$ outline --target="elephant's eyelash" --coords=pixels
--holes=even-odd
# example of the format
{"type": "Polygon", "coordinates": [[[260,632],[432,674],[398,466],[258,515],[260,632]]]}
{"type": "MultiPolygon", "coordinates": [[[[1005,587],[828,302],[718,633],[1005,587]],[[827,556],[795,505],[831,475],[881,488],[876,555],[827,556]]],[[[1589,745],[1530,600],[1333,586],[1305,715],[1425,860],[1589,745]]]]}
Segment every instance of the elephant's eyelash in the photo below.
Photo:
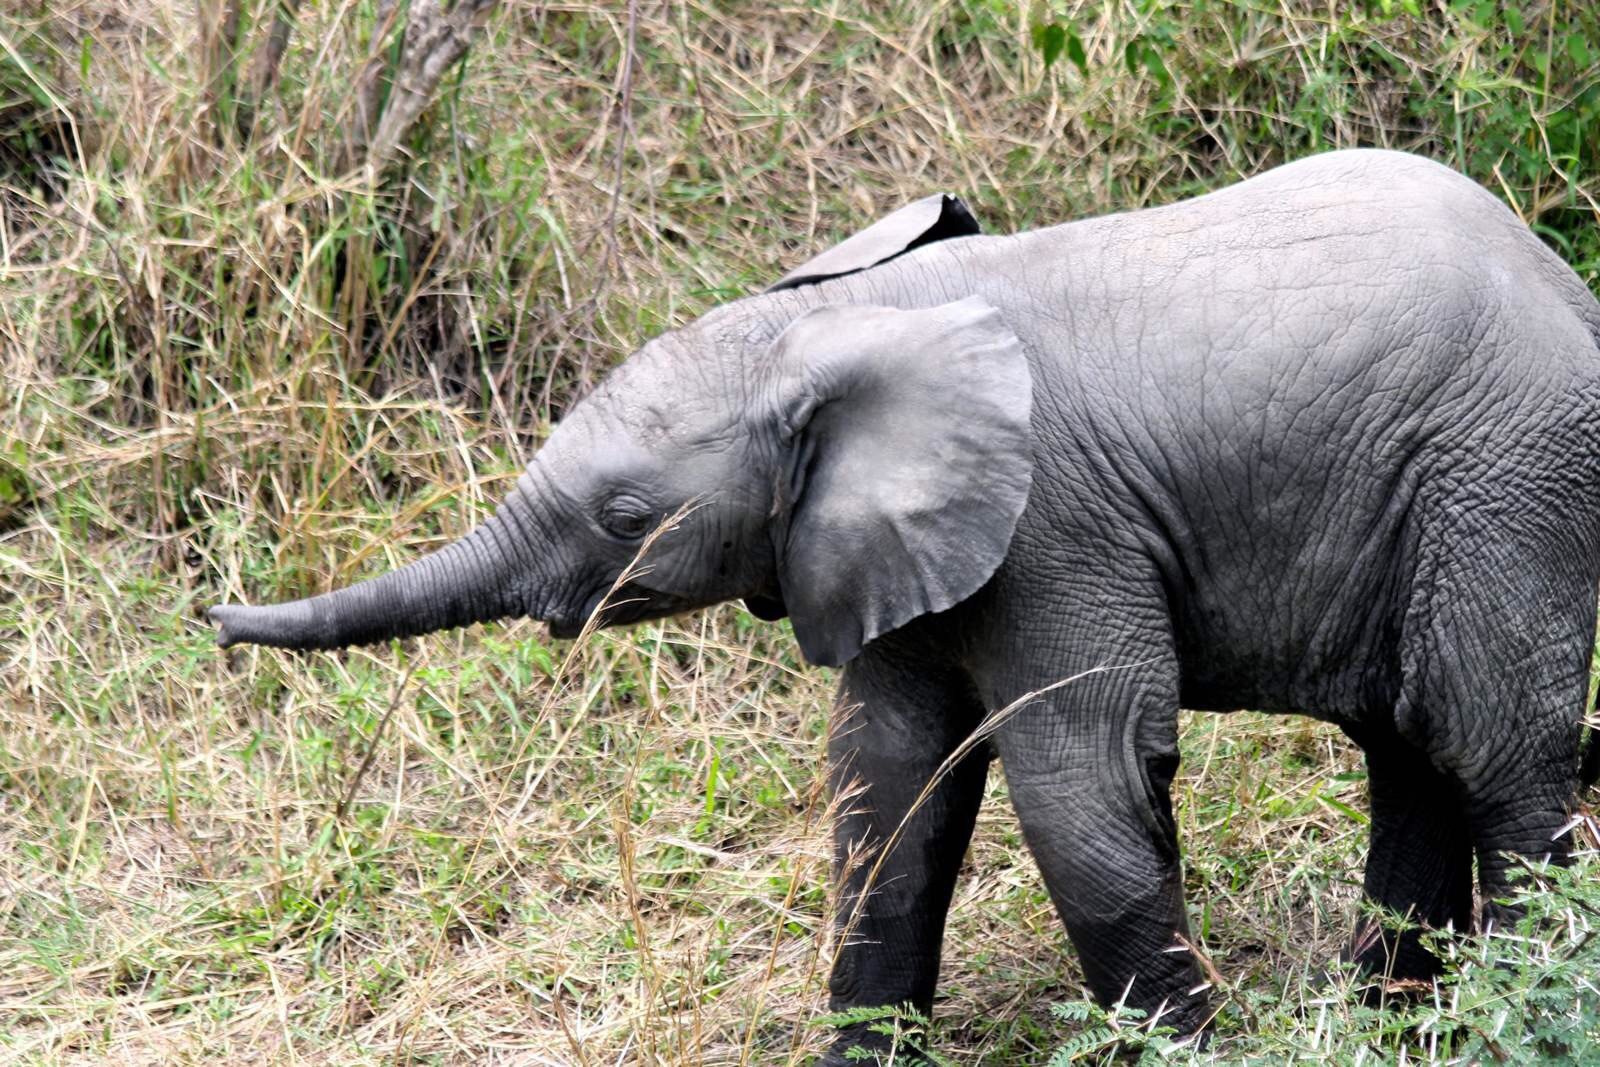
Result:
{"type": "Polygon", "coordinates": [[[620,495],[609,498],[600,509],[598,519],[603,528],[614,536],[629,540],[637,539],[648,533],[654,524],[655,512],[642,501],[630,496],[620,495]]]}

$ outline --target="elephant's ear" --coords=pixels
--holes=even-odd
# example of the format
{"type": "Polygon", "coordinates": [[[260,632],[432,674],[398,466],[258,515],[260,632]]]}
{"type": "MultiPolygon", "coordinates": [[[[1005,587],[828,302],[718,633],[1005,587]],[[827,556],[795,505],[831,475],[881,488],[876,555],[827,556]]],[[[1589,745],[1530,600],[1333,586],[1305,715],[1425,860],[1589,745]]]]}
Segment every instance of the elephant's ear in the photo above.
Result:
{"type": "Polygon", "coordinates": [[[951,194],[935,194],[905,206],[792,270],[768,288],[768,292],[798,287],[870,268],[923,245],[948,238],[975,235],[981,232],[978,223],[965,204],[951,194]]]}
{"type": "Polygon", "coordinates": [[[781,593],[803,651],[811,662],[836,666],[852,658],[865,643],[925,613],[945,610],[976,593],[1002,563],[1029,492],[1032,468],[1031,377],[1021,344],[992,305],[976,297],[921,311],[851,306],[824,306],[800,317],[775,341],[774,384],[768,394],[786,464],[779,475],[775,541],[781,593]]]}

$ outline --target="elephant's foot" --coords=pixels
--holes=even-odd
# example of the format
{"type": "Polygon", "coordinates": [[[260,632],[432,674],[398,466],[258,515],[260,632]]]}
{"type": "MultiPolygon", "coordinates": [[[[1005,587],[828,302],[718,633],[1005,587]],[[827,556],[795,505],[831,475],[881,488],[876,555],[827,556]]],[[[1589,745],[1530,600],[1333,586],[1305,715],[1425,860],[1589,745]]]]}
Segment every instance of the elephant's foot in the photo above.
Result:
{"type": "Polygon", "coordinates": [[[866,1067],[870,1065],[893,1065],[897,1067],[930,1067],[930,1061],[922,1052],[926,1040],[920,1030],[907,1030],[900,1024],[895,1024],[896,1033],[886,1034],[871,1028],[876,1024],[867,1023],[841,1028],[831,1047],[817,1062],[817,1067],[866,1067]]]}
{"type": "Polygon", "coordinates": [[[1423,943],[1424,930],[1412,924],[1400,929],[1375,919],[1366,919],[1359,925],[1345,954],[1346,959],[1357,964],[1363,974],[1380,987],[1392,987],[1389,991],[1399,993],[1411,987],[1428,988],[1443,972],[1443,962],[1423,943]]]}

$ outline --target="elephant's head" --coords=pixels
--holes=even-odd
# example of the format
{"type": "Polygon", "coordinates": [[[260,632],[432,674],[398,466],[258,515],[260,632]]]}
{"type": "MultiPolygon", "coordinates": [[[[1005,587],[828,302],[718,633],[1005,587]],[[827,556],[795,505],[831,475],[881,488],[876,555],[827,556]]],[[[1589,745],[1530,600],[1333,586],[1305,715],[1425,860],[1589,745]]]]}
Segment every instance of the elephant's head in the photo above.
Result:
{"type": "Polygon", "coordinates": [[[1020,344],[994,308],[976,296],[913,311],[854,302],[876,266],[920,244],[965,232],[970,218],[954,199],[935,197],[910,206],[818,257],[763,294],[730,304],[643,346],[565,417],[492,518],[459,540],[394,572],[327,594],[272,606],[219,605],[210,611],[223,646],[244,642],[303,649],[343,647],[519,615],[547,620],[558,637],[576,634],[663,520],[690,509],[651,545],[643,562],[607,602],[606,625],[660,617],[743,596],[761,617],[791,616],[804,653],[815,663],[842,664],[866,642],[927,612],[944,610],[975,593],[1003,560],[1031,483],[1030,377],[1020,344]]]}

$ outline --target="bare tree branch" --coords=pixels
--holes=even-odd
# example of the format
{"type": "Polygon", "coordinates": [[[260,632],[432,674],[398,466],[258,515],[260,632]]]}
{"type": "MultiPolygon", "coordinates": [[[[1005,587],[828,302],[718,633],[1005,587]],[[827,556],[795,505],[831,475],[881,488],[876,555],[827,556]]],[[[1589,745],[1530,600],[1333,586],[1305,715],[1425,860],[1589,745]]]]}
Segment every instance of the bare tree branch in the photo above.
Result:
{"type": "Polygon", "coordinates": [[[236,85],[239,36],[244,0],[195,0],[199,41],[199,60],[202,72],[206,104],[205,121],[215,142],[220,143],[229,117],[224,114],[225,107],[236,94],[236,85]]]}
{"type": "Polygon", "coordinates": [[[252,131],[261,106],[276,84],[278,74],[302,0],[272,0],[274,12],[271,28],[264,46],[255,53],[250,78],[250,95],[240,102],[237,118],[237,130],[242,138],[247,138],[252,131]]]}
{"type": "Polygon", "coordinates": [[[635,64],[638,8],[636,0],[630,0],[627,11],[626,35],[620,73],[616,104],[619,121],[619,133],[614,166],[612,195],[606,225],[607,258],[605,266],[608,273],[620,256],[616,235],[616,218],[622,194],[622,185],[627,146],[633,131],[631,110],[633,73],[635,64]]]}
{"type": "Polygon", "coordinates": [[[381,114],[383,89],[388,68],[387,43],[398,14],[396,0],[378,0],[373,32],[368,48],[368,56],[357,78],[352,110],[345,125],[345,143],[339,169],[345,169],[364,157],[381,114]]]}
{"type": "Polygon", "coordinates": [[[413,0],[387,106],[367,147],[366,164],[370,174],[383,168],[421,112],[426,108],[445,73],[464,55],[498,0],[460,0],[446,13],[439,0],[413,0]]]}
{"type": "Polygon", "coordinates": [[[276,11],[266,47],[256,54],[252,75],[252,84],[258,96],[266,92],[275,84],[278,71],[285,53],[293,24],[302,0],[277,0],[276,11]]]}

